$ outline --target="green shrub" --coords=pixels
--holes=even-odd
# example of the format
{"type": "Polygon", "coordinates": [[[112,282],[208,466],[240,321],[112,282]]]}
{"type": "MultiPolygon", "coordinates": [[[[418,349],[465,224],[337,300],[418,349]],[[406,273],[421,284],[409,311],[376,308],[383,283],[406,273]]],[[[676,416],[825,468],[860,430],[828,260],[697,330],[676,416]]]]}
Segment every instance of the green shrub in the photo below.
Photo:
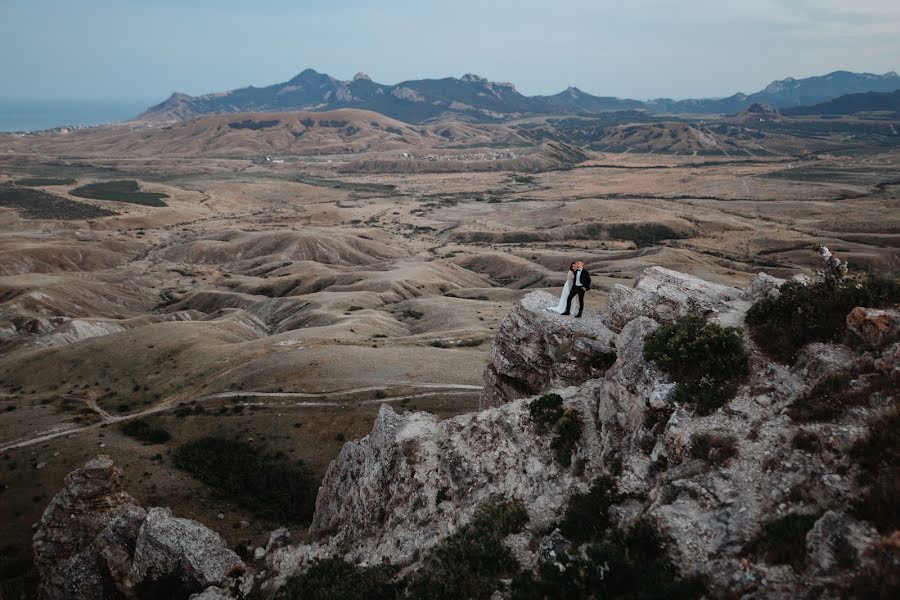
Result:
{"type": "Polygon", "coordinates": [[[821,448],[821,443],[819,437],[815,432],[811,431],[800,430],[793,436],[792,443],[794,448],[812,453],[818,452],[821,448]]]}
{"type": "Polygon", "coordinates": [[[435,546],[425,557],[419,570],[413,574],[409,583],[410,596],[414,598],[429,598],[437,600],[477,599],[488,598],[501,586],[501,578],[515,573],[520,565],[509,548],[502,542],[505,537],[522,530],[528,520],[527,512],[521,503],[494,496],[479,508],[471,522],[435,546]]]}
{"type": "Polygon", "coordinates": [[[729,459],[737,455],[738,451],[736,439],[732,436],[705,432],[691,436],[691,453],[693,457],[708,461],[714,464],[720,464],[724,463],[729,459]]]}
{"type": "Polygon", "coordinates": [[[553,437],[551,444],[556,460],[562,465],[567,467],[571,465],[571,458],[582,435],[583,427],[579,414],[573,409],[564,409],[561,397],[557,394],[546,394],[534,400],[529,405],[529,413],[539,432],[544,433],[552,433],[553,437]]]}
{"type": "Polygon", "coordinates": [[[868,487],[857,507],[858,514],[863,518],[872,522],[881,531],[887,534],[900,528],[900,409],[894,408],[891,412],[875,418],[870,424],[868,433],[854,444],[851,450],[851,455],[861,467],[860,484],[868,487]]]}
{"type": "Polygon", "coordinates": [[[177,448],[173,456],[173,465],[189,473],[197,479],[209,485],[232,500],[261,517],[288,523],[303,523],[309,521],[313,513],[318,484],[301,461],[292,462],[266,453],[248,443],[213,437],[206,437],[177,448]]]}
{"type": "Polygon", "coordinates": [[[596,479],[587,493],[573,495],[570,499],[565,513],[559,526],[561,534],[574,543],[580,543],[599,540],[610,524],[609,509],[619,498],[614,480],[604,475],[596,479]]]}
{"type": "Polygon", "coordinates": [[[591,367],[604,372],[610,368],[617,361],[617,353],[613,350],[608,352],[599,352],[591,357],[591,367]]]}
{"type": "Polygon", "coordinates": [[[128,422],[121,427],[121,431],[125,435],[144,442],[147,444],[159,444],[167,442],[171,437],[168,431],[160,427],[151,424],[146,421],[141,419],[128,422]]]}
{"type": "Polygon", "coordinates": [[[393,600],[401,597],[404,583],[394,581],[399,568],[389,565],[383,565],[364,567],[353,565],[337,557],[314,561],[309,569],[301,575],[291,578],[275,596],[275,600],[393,600]]]}
{"type": "Polygon", "coordinates": [[[707,415],[723,405],[734,395],[738,386],[749,374],[749,363],[740,330],[733,327],[724,327],[706,322],[700,316],[683,316],[674,323],[661,326],[644,339],[644,355],[670,375],[677,384],[676,399],[682,402],[695,402],[698,414],[707,415]]]}
{"type": "Polygon", "coordinates": [[[817,515],[797,514],[790,514],[770,521],[765,524],[761,533],[744,551],[751,553],[762,554],[770,564],[788,564],[797,569],[802,568],[805,563],[806,555],[806,535],[818,519],[817,515]]]}
{"type": "Polygon", "coordinates": [[[565,553],[556,560],[542,563],[535,573],[522,572],[512,581],[511,596],[514,600],[540,600],[560,598],[592,598],[611,599],[615,598],[688,600],[702,597],[705,592],[705,583],[697,577],[683,578],[665,554],[664,546],[667,542],[647,520],[640,520],[625,530],[616,530],[605,543],[588,545],[584,549],[584,556],[577,552],[565,553]]]}
{"type": "Polygon", "coordinates": [[[814,342],[825,342],[841,340],[846,334],[846,316],[855,307],[881,308],[900,302],[900,281],[896,277],[872,274],[865,278],[821,278],[808,285],[791,281],[782,285],[778,293],[769,295],[757,301],[747,312],[746,321],[755,342],[774,359],[787,363],[792,363],[800,349],[807,344],[814,342]]]}
{"type": "Polygon", "coordinates": [[[531,419],[539,428],[545,431],[552,429],[563,414],[562,397],[552,392],[531,401],[528,408],[531,419]]]}

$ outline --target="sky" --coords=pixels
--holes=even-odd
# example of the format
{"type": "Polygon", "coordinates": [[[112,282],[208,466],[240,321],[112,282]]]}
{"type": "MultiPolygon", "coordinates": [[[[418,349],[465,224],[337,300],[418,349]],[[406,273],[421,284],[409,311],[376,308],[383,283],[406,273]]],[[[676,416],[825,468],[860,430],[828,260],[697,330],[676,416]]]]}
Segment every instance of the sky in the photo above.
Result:
{"type": "Polygon", "coordinates": [[[0,0],[0,99],[146,99],[159,102],[176,90],[193,95],[253,85],[260,86],[286,81],[308,66],[345,80],[362,71],[381,83],[391,84],[414,78],[457,76],[472,72],[496,81],[513,82],[522,94],[553,94],[572,84],[590,93],[640,99],[727,96],[737,91],[754,92],[776,79],[817,75],[840,69],[881,73],[900,68],[900,0],[469,0],[445,2],[417,0],[0,0]]]}

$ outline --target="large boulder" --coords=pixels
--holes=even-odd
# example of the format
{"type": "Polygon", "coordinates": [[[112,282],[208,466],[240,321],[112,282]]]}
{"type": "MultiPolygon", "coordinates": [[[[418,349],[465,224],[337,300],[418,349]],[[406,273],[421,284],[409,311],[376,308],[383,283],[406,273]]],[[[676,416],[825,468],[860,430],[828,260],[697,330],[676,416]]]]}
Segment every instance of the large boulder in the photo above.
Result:
{"type": "Polygon", "coordinates": [[[878,348],[888,344],[900,341],[900,310],[892,309],[886,309],[882,310],[862,307],[855,307],[846,318],[847,328],[870,346],[878,348]]]}
{"type": "Polygon", "coordinates": [[[602,313],[604,323],[614,332],[619,332],[630,321],[642,315],[661,323],[671,322],[684,315],[693,314],[708,316],[716,315],[730,324],[727,314],[746,310],[748,303],[740,289],[708,282],[698,278],[660,267],[652,267],[644,270],[632,288],[615,284],[609,295],[607,304],[602,313]]]}
{"type": "Polygon", "coordinates": [[[184,598],[209,586],[224,583],[231,577],[244,571],[245,566],[218,535],[202,525],[190,520],[173,518],[167,509],[155,508],[146,511],[124,490],[121,473],[109,457],[99,456],[67,476],[63,490],[53,498],[44,513],[34,539],[35,562],[41,579],[40,594],[46,600],[66,599],[103,600],[109,598],[141,596],[150,590],[162,591],[172,598],[184,598]]]}
{"type": "Polygon", "coordinates": [[[607,365],[601,360],[604,354],[614,350],[615,336],[594,311],[585,311],[580,319],[551,312],[546,308],[556,306],[556,299],[546,292],[536,291],[525,296],[501,323],[491,348],[491,360],[484,373],[484,386],[478,406],[483,409],[538,393],[550,387],[578,384],[601,374],[607,365]]]}

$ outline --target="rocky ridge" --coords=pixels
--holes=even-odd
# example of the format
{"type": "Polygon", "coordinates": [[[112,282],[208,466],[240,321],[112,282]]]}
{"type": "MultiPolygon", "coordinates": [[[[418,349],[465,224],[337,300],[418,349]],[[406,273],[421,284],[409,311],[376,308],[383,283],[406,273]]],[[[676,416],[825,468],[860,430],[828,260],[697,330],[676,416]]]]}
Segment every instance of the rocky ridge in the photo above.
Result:
{"type": "MultiPolygon", "coordinates": [[[[544,308],[556,303],[548,294],[530,293],[501,324],[485,376],[484,410],[441,421],[427,413],[399,413],[383,405],[370,435],[347,443],[328,469],[318,496],[308,543],[291,545],[282,530],[275,533],[252,573],[245,574],[239,588],[272,591],[319,559],[337,555],[358,566],[389,562],[414,571],[431,548],[464,526],[487,499],[498,494],[521,502],[530,517],[526,530],[505,539],[523,568],[532,569],[550,557],[546,549],[568,544],[555,528],[573,495],[587,491],[598,476],[612,477],[620,494],[609,512],[621,528],[640,519],[649,521],[669,540],[666,550],[682,574],[702,576],[716,595],[756,598],[840,597],[856,580],[897,562],[897,545],[850,509],[863,493],[848,449],[867,432],[869,419],[897,401],[890,388],[874,408],[858,407],[829,422],[795,422],[788,413],[794,403],[828,375],[861,362],[899,383],[900,361],[896,312],[858,309],[848,317],[848,328],[866,339],[868,351],[837,344],[810,344],[792,367],[767,360],[743,334],[750,352],[751,376],[725,406],[704,417],[674,399],[675,384],[644,356],[644,336],[683,315],[698,314],[720,324],[741,326],[750,304],[765,293],[776,293],[783,281],[761,274],[744,290],[713,284],[663,268],[646,269],[634,288],[615,287],[603,312],[578,321],[549,314],[544,308]],[[563,462],[551,438],[531,417],[532,395],[551,389],[560,395],[565,409],[581,422],[580,436],[563,462]],[[774,564],[754,549],[767,525],[792,515],[811,521],[800,565],[774,564]],[[712,436],[729,439],[734,451],[732,456],[698,455],[695,442],[712,436]],[[597,369],[591,355],[614,353],[615,361],[597,369]],[[800,435],[817,440],[814,446],[795,443],[800,435]]],[[[93,561],[105,561],[118,589],[131,575],[153,571],[133,566],[143,554],[130,555],[116,541],[148,528],[149,517],[115,486],[85,502],[71,541],[48,543],[61,525],[54,505],[71,504],[84,474],[74,478],[47,511],[34,543],[39,558],[87,553],[93,561]]],[[[240,570],[201,562],[205,576],[190,575],[191,582],[211,585],[201,598],[241,597],[222,577],[240,570]]],[[[46,590],[59,589],[61,571],[46,559],[39,563],[46,590]]],[[[172,547],[177,556],[192,556],[190,548],[172,547]]]]}

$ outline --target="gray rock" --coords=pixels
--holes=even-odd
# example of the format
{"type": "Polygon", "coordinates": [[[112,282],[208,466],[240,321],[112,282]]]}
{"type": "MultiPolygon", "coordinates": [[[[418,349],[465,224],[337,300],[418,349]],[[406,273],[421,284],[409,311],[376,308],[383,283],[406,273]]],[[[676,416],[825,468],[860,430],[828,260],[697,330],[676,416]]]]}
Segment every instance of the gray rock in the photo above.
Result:
{"type": "Polygon", "coordinates": [[[742,299],[752,303],[769,295],[777,295],[779,288],[787,281],[773,277],[763,272],[755,276],[741,294],[742,299]]]}
{"type": "Polygon", "coordinates": [[[491,361],[484,373],[485,384],[478,406],[483,409],[541,392],[549,388],[581,383],[602,373],[595,361],[600,353],[613,351],[615,336],[604,324],[596,312],[586,310],[580,319],[551,312],[545,309],[556,305],[557,300],[547,292],[537,291],[526,295],[502,322],[491,347],[491,361]]]}
{"type": "Polygon", "coordinates": [[[735,309],[728,306],[728,302],[742,299],[742,291],[736,288],[707,282],[698,278],[660,267],[652,267],[644,270],[632,289],[619,285],[615,285],[609,295],[607,305],[602,314],[604,322],[613,331],[618,332],[630,321],[641,316],[648,317],[662,323],[671,322],[684,315],[693,314],[708,316],[723,312],[731,312],[735,309]]]}
{"type": "Polygon", "coordinates": [[[859,563],[863,552],[878,539],[878,534],[873,528],[854,519],[841,512],[827,511],[815,524],[806,537],[807,554],[812,568],[819,572],[826,573],[840,567],[846,568],[855,566],[859,563]]]}

